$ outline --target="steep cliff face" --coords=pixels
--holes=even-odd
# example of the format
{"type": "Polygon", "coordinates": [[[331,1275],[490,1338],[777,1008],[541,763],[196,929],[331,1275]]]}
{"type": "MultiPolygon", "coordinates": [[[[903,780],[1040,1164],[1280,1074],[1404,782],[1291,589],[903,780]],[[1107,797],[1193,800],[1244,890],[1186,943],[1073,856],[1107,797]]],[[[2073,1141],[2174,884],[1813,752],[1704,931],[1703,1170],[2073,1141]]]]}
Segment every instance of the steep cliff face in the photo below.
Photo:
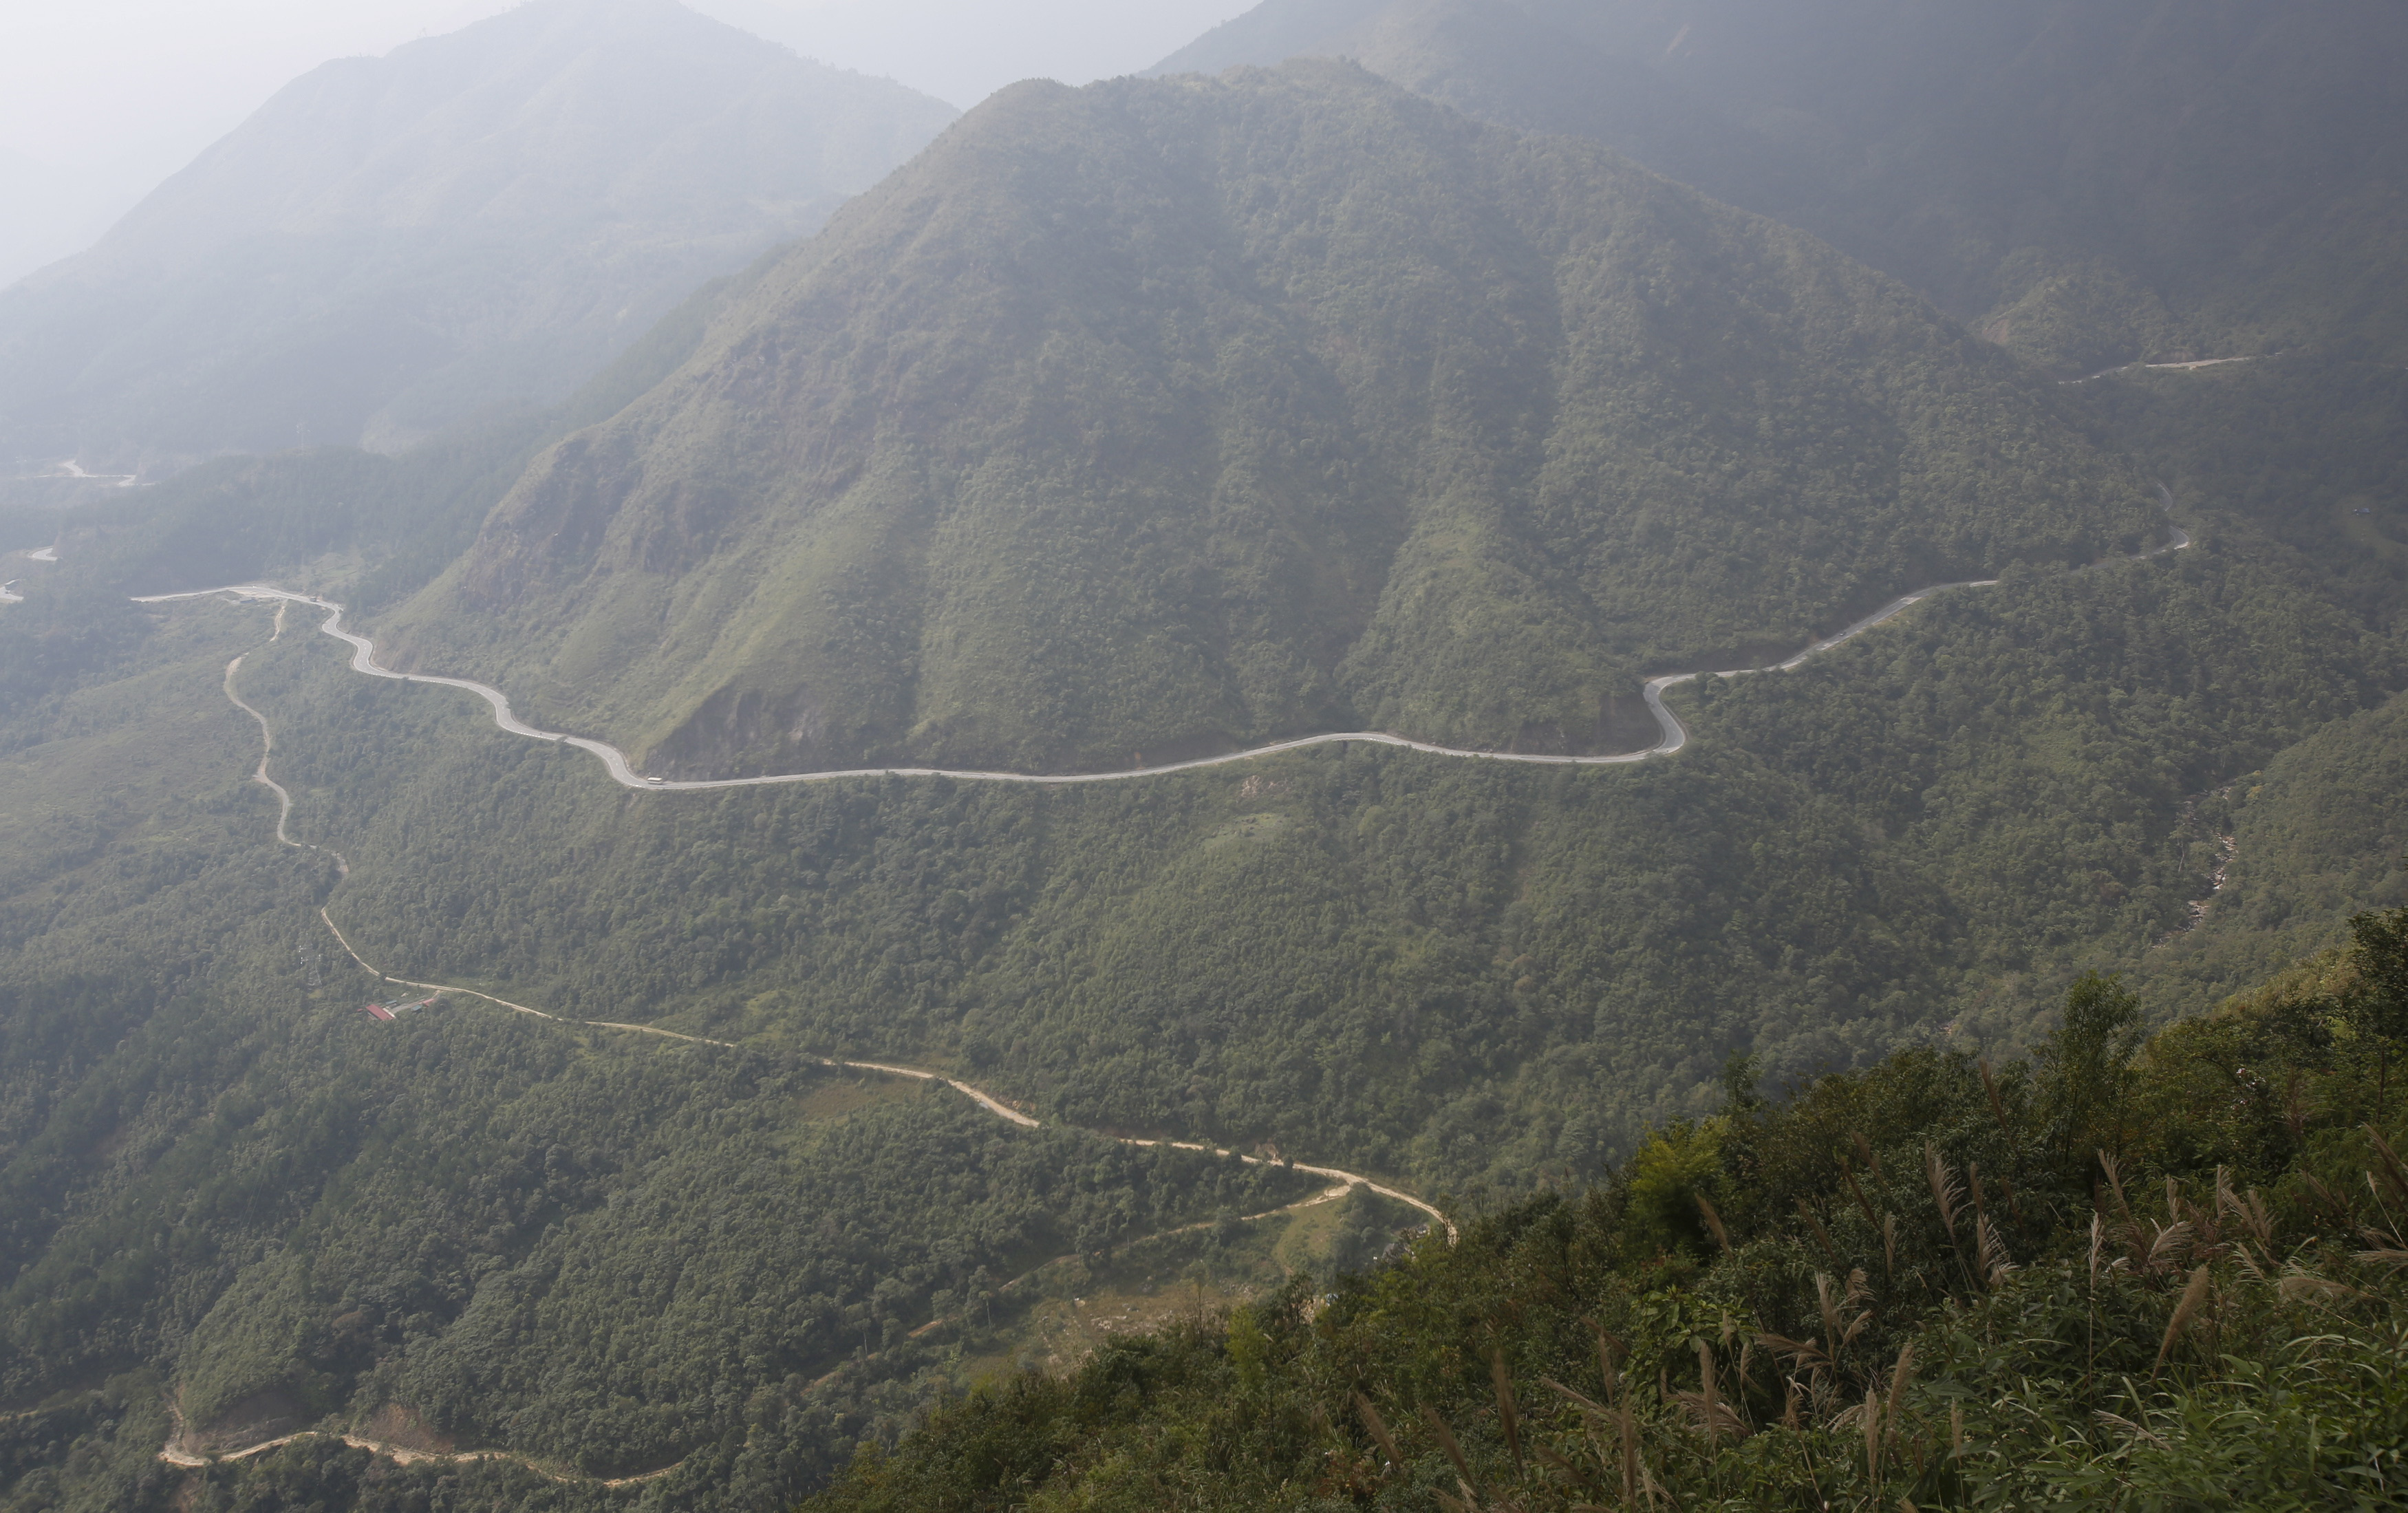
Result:
{"type": "Polygon", "coordinates": [[[480,410],[560,398],[703,281],[819,225],[831,209],[917,151],[952,119],[951,108],[896,85],[832,70],[663,0],[543,0],[461,32],[312,70],[150,196],[93,248],[0,294],[0,456],[81,456],[155,471],[208,454],[334,443],[394,447],[480,410]]]}
{"type": "Polygon", "coordinates": [[[641,401],[543,455],[490,519],[475,550],[390,627],[423,665],[477,669],[547,711],[692,772],[895,762],[1088,768],[1358,722],[1469,744],[1584,747],[1608,741],[1642,669],[1745,647],[1787,645],[1899,589],[2025,559],[2082,561],[2149,528],[2145,504],[2054,412],[2055,396],[1901,288],[1798,233],[1729,210],[1593,146],[1488,129],[1341,64],[1228,77],[1007,91],[734,296],[694,358],[641,401]]]}

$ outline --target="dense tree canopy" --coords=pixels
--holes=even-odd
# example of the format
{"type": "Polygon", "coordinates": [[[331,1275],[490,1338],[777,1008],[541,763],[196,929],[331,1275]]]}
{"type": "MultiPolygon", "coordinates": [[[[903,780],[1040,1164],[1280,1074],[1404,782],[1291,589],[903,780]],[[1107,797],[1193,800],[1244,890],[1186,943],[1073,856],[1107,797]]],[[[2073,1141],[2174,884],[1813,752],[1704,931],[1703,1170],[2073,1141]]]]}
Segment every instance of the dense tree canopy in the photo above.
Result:
{"type": "Polygon", "coordinates": [[[2035,1061],[2004,1067],[1922,1050],[1665,1132],[1599,1188],[1534,1199],[1491,1216],[1454,1248],[1430,1239],[1324,1296],[1299,1286],[1280,1301],[1125,1343],[1064,1377],[1013,1379],[941,1410],[890,1455],[865,1456],[811,1510],[1206,1507],[1562,1509],[1665,1502],[1685,1507],[2386,1506],[2408,1493],[2408,1397],[2397,1365],[2403,1344],[2401,1104],[2376,1073],[2388,1043],[2355,1030],[2344,1006],[2384,958],[2365,944],[2335,968],[2341,997],[2296,983],[2235,1010],[2168,1028],[2135,1057],[2134,1001],[2113,980],[2085,979],[2035,1061]]]}

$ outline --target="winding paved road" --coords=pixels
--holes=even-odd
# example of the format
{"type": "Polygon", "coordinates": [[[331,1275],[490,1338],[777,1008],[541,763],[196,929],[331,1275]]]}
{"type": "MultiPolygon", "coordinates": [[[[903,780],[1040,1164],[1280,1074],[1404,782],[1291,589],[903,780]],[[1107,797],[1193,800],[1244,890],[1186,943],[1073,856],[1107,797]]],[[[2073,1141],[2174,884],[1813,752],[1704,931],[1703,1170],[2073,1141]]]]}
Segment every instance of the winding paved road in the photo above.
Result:
{"type": "MultiPolygon", "coordinates": [[[[507,695],[494,686],[463,678],[398,672],[377,664],[373,641],[341,627],[345,607],[334,601],[269,585],[238,585],[138,598],[136,602],[158,603],[230,594],[304,604],[327,611],[321,631],[353,647],[352,670],[378,678],[465,689],[486,701],[499,728],[523,737],[570,745],[595,755],[620,785],[639,791],[701,791],[882,776],[939,777],[956,780],[1059,785],[1124,781],[1236,763],[1328,743],[1362,742],[1446,756],[1541,765],[1619,765],[1676,754],[1685,746],[1689,732],[1663,702],[1663,691],[1709,675],[1729,677],[1788,670],[1862,634],[1927,599],[1957,589],[1996,585],[1997,579],[1938,584],[1901,596],[1783,661],[1756,667],[1664,674],[1645,681],[1642,697],[1659,727],[1659,739],[1653,746],[1625,753],[1579,756],[1537,755],[1448,747],[1378,731],[1344,731],[1312,735],[1186,761],[1094,773],[1038,774],[991,771],[884,767],[710,780],[663,780],[638,774],[621,749],[601,741],[539,729],[515,717],[507,695]]],[[[2169,523],[2170,540],[2133,558],[2143,559],[2190,546],[2189,535],[2169,523]]],[[[2170,515],[2173,500],[2162,483],[2156,485],[2170,515]]]]}
{"type": "MultiPolygon", "coordinates": [[[[1627,753],[1580,756],[1538,755],[1448,747],[1374,730],[1322,733],[1186,761],[1094,773],[1038,774],[991,771],[892,767],[816,771],[713,780],[660,780],[638,775],[621,750],[605,742],[537,728],[515,717],[508,697],[497,688],[468,679],[395,671],[377,664],[373,641],[340,627],[345,606],[326,599],[268,585],[239,585],[137,598],[136,602],[158,603],[231,594],[308,605],[328,612],[321,631],[353,646],[352,670],[378,678],[459,688],[476,695],[491,706],[497,728],[526,738],[567,744],[595,755],[620,785],[639,791],[697,791],[820,782],[859,777],[897,776],[1057,785],[1122,781],[1225,765],[1334,742],[1366,742],[1455,757],[1543,765],[1617,765],[1675,754],[1684,747],[1689,732],[1663,702],[1664,690],[1710,675],[1732,677],[1790,670],[1855,638],[1928,598],[1956,589],[1995,585],[1997,579],[1939,584],[1904,595],[1782,662],[1756,667],[1666,674],[1646,680],[1642,695],[1661,731],[1656,744],[1627,753]]],[[[2169,543],[2138,555],[2144,558],[2189,546],[2190,537],[2173,526],[2169,543]]]]}
{"type": "MultiPolygon", "coordinates": [[[[1662,691],[1710,674],[1699,670],[1648,679],[1643,695],[1662,731],[1656,744],[1637,752],[1586,756],[1539,756],[1444,747],[1379,732],[1332,732],[1175,764],[1094,774],[1040,774],[922,769],[871,769],[720,780],[657,783],[636,774],[620,750],[605,742],[540,730],[516,719],[501,691],[472,680],[396,672],[375,664],[372,641],[341,628],[341,604],[263,584],[142,597],[136,602],[158,603],[229,593],[280,601],[273,641],[281,635],[286,609],[298,602],[329,612],[320,629],[353,646],[352,669],[370,676],[464,688],[487,701],[501,729],[533,739],[564,742],[598,756],[617,780],[629,788],[714,789],[881,775],[929,776],[1039,784],[1067,784],[1113,781],[1215,766],[1334,742],[1363,741],[1443,756],[1550,765],[1621,764],[1677,753],[1687,743],[1687,730],[1662,701],[1662,691]]],[[[535,1017],[733,1049],[734,1044],[635,1023],[570,1020],[466,987],[388,977],[360,956],[322,907],[320,917],[348,955],[364,969],[384,980],[437,992],[465,994],[535,1017]]],[[[1711,674],[1728,677],[1791,670],[1937,595],[1961,588],[1995,585],[1997,579],[1939,584],[1900,597],[1782,662],[1711,674]]],[[[1290,1161],[1291,1169],[1329,1179],[1332,1185],[1311,1197],[1246,1219],[1254,1220],[1332,1201],[1357,1187],[1420,1210],[1455,1244],[1457,1226],[1431,1203],[1343,1169],[1290,1161]]],[[[564,1476],[512,1451],[482,1450],[449,1455],[408,1449],[351,1434],[308,1431],[230,1450],[215,1459],[242,1459],[307,1437],[333,1437],[406,1463],[421,1459],[509,1459],[559,1480],[594,1480],[564,1476]]],[[[982,1089],[934,1071],[896,1064],[812,1058],[828,1068],[871,1072],[939,1084],[963,1094],[989,1113],[1022,1128],[1040,1128],[1039,1120],[982,1089]]],[[[319,849],[293,840],[285,829],[294,800],[267,773],[273,733],[264,714],[242,700],[234,685],[240,656],[229,663],[223,684],[226,698],[261,726],[265,748],[252,778],[274,791],[280,802],[276,839],[289,847],[319,849]]],[[[1260,1165],[1268,1160],[1203,1144],[1104,1134],[1125,1145],[1207,1153],[1260,1165]]],[[[184,1466],[206,1465],[211,1459],[179,1448],[180,1434],[160,1451],[160,1460],[184,1466]]],[[[2170,540],[2137,558],[2155,556],[2191,546],[2188,534],[2170,524],[2170,540]]],[[[607,1488],[626,1485],[665,1474],[667,1469],[599,1482],[607,1488]]],[[[2161,483],[2156,486],[2170,515],[2172,496],[2161,483]]],[[[34,559],[56,561],[48,548],[34,559]]]]}
{"type": "Polygon", "coordinates": [[[2134,368],[2156,370],[2191,370],[2234,363],[2244,363],[2285,354],[2270,353],[2163,363],[2136,362],[2117,365],[2089,375],[2058,381],[2060,384],[2079,384],[2134,368]]]}
{"type": "MultiPolygon", "coordinates": [[[[37,549],[26,549],[23,554],[29,561],[49,564],[57,564],[56,547],[52,546],[37,549]]],[[[0,584],[0,604],[22,602],[24,597],[12,591],[22,580],[12,579],[0,584]]]]}
{"type": "MultiPolygon", "coordinates": [[[[323,851],[336,861],[339,876],[348,877],[350,869],[345,857],[330,849],[294,841],[286,829],[294,803],[289,792],[269,775],[268,768],[273,750],[272,729],[264,714],[240,698],[236,686],[236,676],[245,657],[238,656],[228,663],[222,687],[229,701],[258,723],[263,738],[263,753],[251,780],[266,787],[276,795],[280,807],[274,836],[281,844],[297,849],[323,851]]],[[[280,640],[284,627],[286,605],[280,602],[270,642],[280,640]]]]}
{"type": "Polygon", "coordinates": [[[62,472],[47,476],[61,477],[81,481],[109,483],[119,487],[133,487],[138,481],[139,474],[117,475],[102,475],[91,473],[82,468],[78,460],[71,459],[61,465],[62,472]]]}
{"type": "MultiPolygon", "coordinates": [[[[369,676],[466,689],[488,702],[500,729],[529,738],[568,743],[598,756],[620,784],[634,789],[707,790],[882,775],[938,776],[956,779],[1059,785],[1123,780],[1211,767],[1334,742],[1362,741],[1449,756],[1551,765],[1624,764],[1675,753],[1685,746],[1689,733],[1661,699],[1664,690],[1710,674],[1698,670],[1648,679],[1643,693],[1662,732],[1656,744],[1640,751],[1599,756],[1541,756],[1450,748],[1374,731],[1340,732],[1312,736],[1186,762],[1093,774],[1040,774],[928,769],[870,769],[718,780],[655,782],[636,774],[621,751],[606,742],[541,730],[517,719],[502,691],[473,680],[397,672],[376,664],[373,641],[341,627],[342,605],[320,598],[267,585],[243,585],[139,598],[136,602],[158,603],[230,594],[279,601],[276,635],[280,636],[286,611],[296,602],[327,611],[320,629],[353,647],[352,669],[369,676]]],[[[1711,673],[1725,677],[1787,670],[1854,639],[1929,598],[1956,589],[1995,585],[1997,579],[1938,584],[1902,596],[1778,663],[1711,673]]],[[[322,907],[321,918],[354,962],[383,980],[431,991],[462,993],[535,1017],[723,1046],[733,1045],[644,1025],[604,1021],[563,1021],[555,1015],[453,985],[390,977],[361,957],[322,907]]],[[[962,1093],[996,1117],[1029,1129],[1039,1121],[980,1088],[928,1070],[894,1064],[820,1059],[823,1065],[938,1082],[962,1093]]],[[[1457,1228],[1434,1204],[1343,1169],[1292,1163],[1297,1170],[1326,1177],[1341,1187],[1358,1186],[1425,1212],[1455,1240],[1457,1228]]],[[[293,800],[266,771],[273,739],[265,717],[239,699],[233,681],[241,657],[228,666],[225,687],[227,698],[260,724],[266,747],[253,778],[278,794],[280,807],[276,837],[286,845],[301,846],[285,832],[293,800]]],[[[1230,1155],[1230,1151],[1200,1144],[1110,1136],[1125,1144],[1230,1155]]],[[[2170,524],[2167,542],[2136,557],[2144,558],[2187,548],[2189,534],[2170,524]]],[[[2173,500],[2161,483],[2156,486],[2170,515],[2173,500]]],[[[1240,1160],[1259,1165],[1263,1158],[1241,1156],[1240,1160]]]]}

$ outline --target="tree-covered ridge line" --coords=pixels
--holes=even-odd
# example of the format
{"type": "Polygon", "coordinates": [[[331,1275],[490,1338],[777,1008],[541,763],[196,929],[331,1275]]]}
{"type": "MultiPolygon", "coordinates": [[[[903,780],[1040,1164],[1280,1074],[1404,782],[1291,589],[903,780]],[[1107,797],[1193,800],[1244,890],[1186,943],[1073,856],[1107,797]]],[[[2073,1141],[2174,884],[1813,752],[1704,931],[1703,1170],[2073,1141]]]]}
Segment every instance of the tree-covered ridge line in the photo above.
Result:
{"type": "Polygon", "coordinates": [[[1462,1513],[1656,1507],[2386,1507],[2408,1492],[2408,1163],[2399,1155],[2408,1100],[2395,1063],[2408,1045],[2408,909],[2357,916],[2352,942],[2218,1012],[2144,1035],[2137,1000],[2111,977],[2077,983],[2057,1032],[2010,1066],[1921,1049],[1765,1101],[1750,1062],[1734,1061],[1722,1113],[1666,1129],[1598,1187],[1533,1199],[1474,1223],[1458,1247],[1420,1246],[1340,1284],[1131,1340],[1067,1375],[998,1382],[939,1412],[892,1452],[867,1451],[811,1513],[976,1513],[1021,1506],[1312,1510],[1437,1506],[1462,1513]]]}

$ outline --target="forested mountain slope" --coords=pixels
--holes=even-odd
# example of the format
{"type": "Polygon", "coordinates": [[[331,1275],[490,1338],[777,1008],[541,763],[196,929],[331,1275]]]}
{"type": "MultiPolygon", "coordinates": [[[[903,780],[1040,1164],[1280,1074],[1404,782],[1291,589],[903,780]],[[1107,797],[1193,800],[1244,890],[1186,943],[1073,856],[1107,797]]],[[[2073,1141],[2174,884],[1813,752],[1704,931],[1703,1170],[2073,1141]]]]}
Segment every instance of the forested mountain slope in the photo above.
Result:
{"type": "MultiPolygon", "coordinates": [[[[2172,481],[2184,497],[2214,500],[2248,525],[2252,554],[2360,626],[2370,645],[2398,645],[2408,622],[2408,464],[2396,440],[2408,431],[2408,373],[2397,365],[2304,354],[2188,372],[2128,371],[2082,387],[2090,407],[2146,467],[2172,481]]],[[[2408,708],[2394,702],[2313,731],[2272,760],[2193,798],[2190,825],[2226,853],[2222,887],[2199,927],[2157,954],[2146,986],[2154,1006],[2205,1005],[2328,942],[2336,909],[2408,901],[2408,875],[2394,865],[2408,853],[2408,769],[2401,733],[2408,708]]]]}
{"type": "MultiPolygon", "coordinates": [[[[2363,1129],[2401,1133],[2399,972],[2330,955],[2358,911],[2408,902],[2408,501],[2401,368],[2333,350],[2062,385],[1804,233],[1722,207],[1592,142],[1521,137],[1341,64],[1006,93],[807,242],[703,289],[563,407],[465,426],[394,458],[337,447],[216,462],[63,517],[0,511],[63,546],[0,612],[0,1511],[785,1509],[864,1455],[825,1507],[1422,1506],[1821,1501],[1933,1506],[2300,1488],[2346,1460],[2386,1502],[2401,1467],[2399,1171],[2363,1129]],[[622,788],[580,750],[504,732],[462,691],[363,677],[298,609],[125,596],[271,576],[350,601],[422,668],[505,683],[527,712],[695,774],[899,761],[1109,768],[1302,728],[1370,725],[1524,750],[1617,743],[1640,672],[1786,650],[1903,587],[1992,572],[1792,670],[1674,689],[1690,744],[1632,767],[1532,767],[1354,744],[1077,788],[879,775],[696,793],[622,788]],[[1299,1172],[1126,1140],[1195,1140],[1378,1174],[1460,1220],[1461,1246],[1412,1239],[1368,1195],[1246,1223],[1318,1188],[1299,1172]],[[822,1058],[928,1067],[992,1089],[1044,1127],[822,1058]],[[395,976],[487,993],[372,1022],[395,976]],[[2273,984],[2136,1052],[2143,1029],[2273,984]],[[2134,561],[2164,527],[2157,480],[2191,546],[2134,561]],[[236,1462],[188,1463],[307,1427],[314,1435],[236,1462]]],[[[1647,64],[1668,140],[1723,141],[1647,64]]],[[[1590,43],[1673,9],[1564,7],[1590,43]]]]}
{"type": "Polygon", "coordinates": [[[1159,64],[1156,73],[1206,72],[1305,55],[1342,56],[1488,121],[1603,140],[1726,201],[1802,226],[1908,281],[1989,336],[2068,374],[2142,357],[2210,356],[2338,341],[2374,355],[2408,352],[2408,220],[2401,199],[2408,151],[2408,15],[2385,0],[2344,0],[2306,8],[2272,0],[2203,6],[2157,0],[1269,0],[1159,64]]]}
{"type": "Polygon", "coordinates": [[[1369,725],[1465,744],[1579,751],[1625,740],[1641,670],[1796,645],[1901,590],[2027,562],[2081,563],[2156,538],[2145,487],[2068,423],[2057,391],[1943,322],[1913,295],[1799,234],[1724,209],[1596,147],[1488,129],[1344,65],[1318,63],[1224,79],[1020,86],[1000,95],[728,302],[686,366],[636,405],[540,457],[445,579],[382,627],[416,666],[488,678],[553,725],[607,735],[657,770],[709,775],[910,761],[947,766],[1105,767],[1303,731],[1369,725]]]}
{"type": "Polygon", "coordinates": [[[662,0],[542,0],[457,33],[407,45],[386,58],[334,61],[304,76],[136,208],[98,245],[0,292],[0,458],[80,457],[95,470],[160,470],[212,454],[356,442],[394,448],[481,411],[557,400],[711,276],[736,269],[773,244],[805,233],[935,136],[954,112],[901,86],[824,67],[662,0]]]}
{"type": "MultiPolygon", "coordinates": [[[[2320,944],[2386,888],[2407,825],[2398,657],[2380,585],[2264,535],[2294,494],[2222,506],[2247,480],[2202,462],[2178,497],[2193,549],[1949,596],[1791,674],[1704,685],[1682,706],[1696,740],[1673,761],[1567,772],[1355,749],[1071,791],[881,779],[706,794],[627,793],[577,752],[501,733],[456,691],[361,679],[338,644],[260,605],[131,606],[62,565],[0,614],[0,693],[11,713],[0,775],[0,1180],[9,1184],[5,1328],[25,1370],[0,1406],[0,1490],[33,1507],[274,1506],[443,1495],[459,1508],[772,1507],[820,1480],[861,1436],[890,1440],[938,1391],[1025,1357],[1013,1325],[910,1336],[1057,1245],[1087,1254],[1051,1305],[1070,1318],[1116,1266],[1156,1309],[1256,1241],[1218,1225],[1166,1258],[1142,1234],[1251,1197],[1220,1172],[1132,1167],[1124,1149],[829,1080],[810,1059],[828,1054],[953,1068],[1057,1122],[1254,1146],[1392,1174],[1459,1211],[1584,1179],[1649,1147],[1647,1128],[1715,1109],[1731,1052],[1757,1053],[1771,1085],[1901,1047],[2028,1044],[2082,966],[2123,966],[2162,1004],[2212,999],[2251,964],[2320,944]],[[532,1020],[470,1000],[377,1027],[315,910],[322,904],[363,954],[403,977],[466,984],[571,1018],[644,1023],[739,1044],[726,1049],[532,1020]],[[400,1466],[325,1438],[189,1474],[161,1465],[176,1404],[202,1448],[314,1422],[377,1439],[524,1456],[400,1466]],[[298,839],[340,850],[351,871],[275,845],[273,802],[247,784],[258,733],[216,687],[238,650],[243,697],[269,719],[298,839]],[[2234,814],[2243,851],[2225,896],[2210,887],[2234,814]],[[613,1491],[591,1478],[675,1464],[663,1477],[613,1491]]],[[[2339,413],[2336,439],[2389,377],[2270,368],[2300,413],[2339,413]]],[[[2126,432],[2169,439],[2218,411],[2190,389],[2126,432]]],[[[2360,555],[2400,538],[2390,509],[2361,518],[2360,555]]],[[[1923,1061],[1889,1084],[1977,1089],[1923,1061]]],[[[1286,1260],[1326,1291],[1324,1262],[1286,1260]]]]}
{"type": "MultiPolygon", "coordinates": [[[[627,795],[584,754],[492,731],[442,736],[482,713],[460,695],[361,680],[323,637],[257,663],[257,699],[285,727],[285,771],[309,793],[297,831],[354,859],[345,899],[364,950],[421,980],[483,973],[577,1014],[666,1020],[687,1031],[954,1064],[1075,1123],[1260,1139],[1436,1184],[1526,1184],[1537,1171],[1582,1168],[1694,1103],[1734,1047],[1785,1076],[1933,1037],[2019,1044],[2055,987],[2083,965],[2152,963],[2175,949],[2218,857],[2191,800],[2385,699],[2402,677],[2396,654],[2219,529],[2174,558],[2022,581],[1946,599],[1792,674],[1705,685],[1684,708],[1694,741],[1678,759],[1632,769],[1540,770],[1356,747],[1076,790],[903,779],[664,796],[627,795]]],[[[2401,806],[2386,798],[2358,826],[2310,838],[2272,873],[2380,872],[2401,806]]],[[[2334,928],[2336,899],[2288,909],[2299,949],[2334,928]]],[[[2314,768],[2263,785],[2260,801],[2313,801],[2314,768]]],[[[2177,1001],[2214,1001],[2213,977],[2177,1001]]]]}
{"type": "MultiPolygon", "coordinates": [[[[361,1003],[408,996],[351,965],[316,911],[341,879],[333,859],[277,844],[273,799],[248,782],[260,731],[220,690],[230,656],[259,657],[270,617],[219,603],[159,616],[85,604],[72,642],[16,616],[0,622],[8,720],[0,771],[0,1508],[189,1509],[193,1478],[158,1459],[168,1443],[195,1457],[322,1425],[400,1447],[504,1452],[421,1469],[454,1506],[505,1509],[624,1506],[603,1480],[638,1474],[655,1506],[779,1508],[826,1477],[864,1434],[886,1434],[971,1363],[1050,1353],[1031,1318],[1094,1289],[1150,1282],[1211,1297],[1263,1268],[1283,1221],[1235,1222],[1322,1190],[1326,1178],[1195,1152],[1131,1147],[1079,1130],[1021,1130],[943,1088],[830,1069],[788,1049],[740,1050],[520,1016],[463,996],[380,1023],[361,1003]]],[[[257,1494],[280,1506],[274,1465],[257,1494]]]]}
{"type": "Polygon", "coordinates": [[[2408,912],[2362,917],[2353,944],[2227,1010],[2144,1038],[2133,1001],[2111,979],[2086,978],[2068,995],[2063,1030],[2013,1066],[1914,1050],[1769,1106],[1739,1067],[1720,1114],[1665,1131],[1603,1184],[1512,1206],[1476,1225],[1458,1246],[1426,1241],[1331,1290],[1302,1278],[1280,1300],[1116,1343],[1068,1376],[1007,1379],[937,1413],[891,1455],[867,1455],[806,1513],[903,1513],[1034,1507],[1327,1510],[1414,1507],[1570,1513],[1598,1508],[2380,1508],[2408,1498],[2408,1377],[2403,1098],[2386,1071],[2408,1043],[2408,912]]]}

